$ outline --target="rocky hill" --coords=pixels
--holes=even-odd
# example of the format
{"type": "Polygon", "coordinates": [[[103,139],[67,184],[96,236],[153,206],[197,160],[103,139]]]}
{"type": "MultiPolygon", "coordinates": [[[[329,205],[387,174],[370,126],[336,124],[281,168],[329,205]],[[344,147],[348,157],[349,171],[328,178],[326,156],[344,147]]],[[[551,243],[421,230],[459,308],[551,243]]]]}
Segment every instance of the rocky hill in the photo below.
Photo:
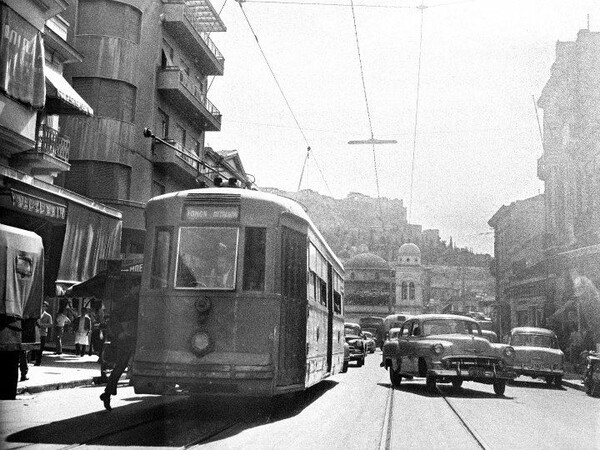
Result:
{"type": "Polygon", "coordinates": [[[403,243],[412,242],[420,246],[423,264],[439,265],[490,266],[491,255],[476,254],[467,249],[455,248],[451,241],[447,243],[439,238],[439,230],[422,230],[422,226],[406,223],[407,212],[402,200],[385,198],[378,199],[357,193],[350,193],[344,200],[322,195],[312,190],[302,190],[298,192],[288,192],[273,188],[265,188],[261,190],[293,199],[303,205],[311,218],[334,251],[343,261],[356,254],[366,251],[376,254],[387,260],[395,259],[399,248],[403,243]]]}

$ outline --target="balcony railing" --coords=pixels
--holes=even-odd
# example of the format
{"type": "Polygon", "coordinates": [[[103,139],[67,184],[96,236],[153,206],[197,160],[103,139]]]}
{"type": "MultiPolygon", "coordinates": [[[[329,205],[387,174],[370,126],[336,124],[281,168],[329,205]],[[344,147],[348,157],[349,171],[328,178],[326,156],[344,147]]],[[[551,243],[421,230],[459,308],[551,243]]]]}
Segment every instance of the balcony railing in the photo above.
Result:
{"type": "Polygon", "coordinates": [[[38,152],[53,156],[63,161],[68,163],[69,159],[70,143],[70,138],[67,136],[60,133],[56,130],[46,125],[42,125],[39,130],[35,150],[38,152]]]}
{"type": "MultiPolygon", "coordinates": [[[[180,82],[185,89],[201,103],[212,116],[219,121],[221,120],[221,113],[208,99],[200,86],[192,80],[192,78],[187,75],[183,71],[179,70],[179,76],[180,82]]],[[[171,70],[176,69],[173,67],[167,67],[167,70],[171,70]]]]}
{"type": "Polygon", "coordinates": [[[192,7],[186,4],[184,11],[184,16],[190,23],[206,44],[208,48],[219,62],[224,63],[224,58],[223,56],[209,36],[209,32],[203,31],[201,27],[198,24],[197,18],[197,14],[192,7]]]}

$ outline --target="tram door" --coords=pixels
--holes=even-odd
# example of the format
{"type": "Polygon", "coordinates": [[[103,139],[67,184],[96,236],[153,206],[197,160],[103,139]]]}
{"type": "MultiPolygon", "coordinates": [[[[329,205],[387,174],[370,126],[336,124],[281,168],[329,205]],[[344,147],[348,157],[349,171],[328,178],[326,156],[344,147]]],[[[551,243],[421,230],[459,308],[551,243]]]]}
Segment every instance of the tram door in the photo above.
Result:
{"type": "Polygon", "coordinates": [[[327,301],[328,312],[327,321],[327,372],[331,373],[332,367],[333,345],[333,277],[333,269],[331,264],[328,264],[327,278],[328,277],[327,284],[328,282],[327,301]]]}
{"type": "Polygon", "coordinates": [[[306,235],[285,226],[282,229],[281,281],[282,297],[280,327],[280,337],[278,357],[278,371],[277,386],[285,386],[304,383],[305,378],[307,297],[306,278],[307,256],[307,240],[306,235]]]}

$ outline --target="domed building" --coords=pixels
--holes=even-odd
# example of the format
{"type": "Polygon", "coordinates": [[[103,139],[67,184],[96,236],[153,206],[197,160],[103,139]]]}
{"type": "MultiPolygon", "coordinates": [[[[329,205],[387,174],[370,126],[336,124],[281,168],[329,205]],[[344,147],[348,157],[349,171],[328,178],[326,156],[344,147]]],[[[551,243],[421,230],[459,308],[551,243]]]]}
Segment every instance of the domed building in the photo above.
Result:
{"type": "Polygon", "coordinates": [[[345,273],[345,316],[347,320],[357,320],[361,317],[376,315],[384,316],[390,313],[392,309],[394,294],[394,273],[386,260],[372,253],[366,252],[355,255],[344,263],[345,273]]]}
{"type": "Polygon", "coordinates": [[[421,252],[418,246],[413,243],[405,243],[400,247],[395,265],[395,282],[396,298],[395,310],[412,314],[419,314],[423,312],[424,302],[423,296],[425,280],[425,269],[421,263],[421,252]]]}

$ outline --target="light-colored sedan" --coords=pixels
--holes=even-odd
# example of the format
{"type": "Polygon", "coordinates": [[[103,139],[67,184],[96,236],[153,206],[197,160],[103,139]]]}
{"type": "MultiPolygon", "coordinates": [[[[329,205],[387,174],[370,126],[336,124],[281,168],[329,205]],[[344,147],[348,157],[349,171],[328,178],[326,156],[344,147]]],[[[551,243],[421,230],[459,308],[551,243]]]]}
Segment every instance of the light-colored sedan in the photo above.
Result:
{"type": "Polygon", "coordinates": [[[506,382],[515,378],[517,374],[509,368],[513,362],[515,352],[511,345],[492,343],[483,337],[479,323],[472,318],[454,315],[436,314],[425,314],[410,318],[402,325],[397,339],[385,341],[383,353],[384,357],[381,366],[389,370],[391,383],[396,387],[400,385],[402,378],[425,377],[427,387],[432,390],[436,388],[436,383],[451,383],[455,389],[459,389],[464,381],[472,381],[493,385],[494,392],[499,396],[504,394],[506,382]]]}
{"type": "Polygon", "coordinates": [[[544,378],[549,385],[561,386],[564,372],[564,354],[558,345],[558,340],[556,335],[552,330],[534,327],[518,327],[512,329],[509,338],[509,343],[515,350],[515,356],[512,368],[519,375],[528,376],[534,378],[544,378]]]}

